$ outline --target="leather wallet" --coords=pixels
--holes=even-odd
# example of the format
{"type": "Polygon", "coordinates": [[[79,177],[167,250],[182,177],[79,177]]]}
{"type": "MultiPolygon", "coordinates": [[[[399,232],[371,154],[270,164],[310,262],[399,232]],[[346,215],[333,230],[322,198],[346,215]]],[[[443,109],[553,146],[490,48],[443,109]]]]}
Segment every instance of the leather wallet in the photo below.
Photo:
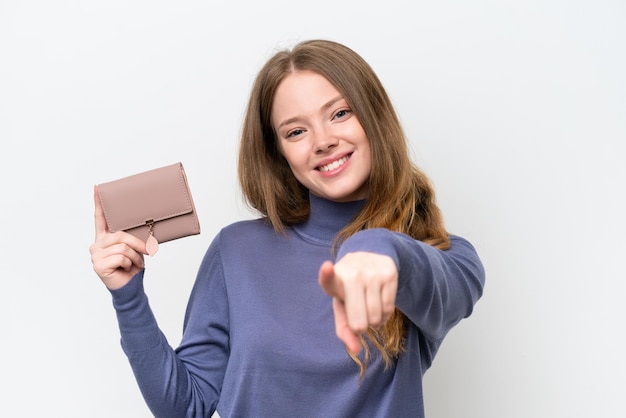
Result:
{"type": "Polygon", "coordinates": [[[158,244],[180,238],[201,233],[199,222],[182,163],[173,164],[143,172],[116,180],[100,184],[96,187],[110,233],[120,230],[125,231],[147,242],[148,254],[153,255],[158,248],[158,244]]]}

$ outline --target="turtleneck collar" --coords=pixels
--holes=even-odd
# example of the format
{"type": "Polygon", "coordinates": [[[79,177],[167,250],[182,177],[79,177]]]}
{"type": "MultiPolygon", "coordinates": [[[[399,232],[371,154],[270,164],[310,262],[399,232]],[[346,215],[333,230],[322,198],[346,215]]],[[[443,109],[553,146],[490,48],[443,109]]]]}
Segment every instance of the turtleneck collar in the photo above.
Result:
{"type": "Polygon", "coordinates": [[[323,244],[331,244],[337,233],[348,224],[365,204],[365,200],[354,201],[350,202],[337,202],[324,199],[309,193],[310,207],[310,214],[308,219],[303,223],[293,227],[296,232],[303,236],[323,244]]]}

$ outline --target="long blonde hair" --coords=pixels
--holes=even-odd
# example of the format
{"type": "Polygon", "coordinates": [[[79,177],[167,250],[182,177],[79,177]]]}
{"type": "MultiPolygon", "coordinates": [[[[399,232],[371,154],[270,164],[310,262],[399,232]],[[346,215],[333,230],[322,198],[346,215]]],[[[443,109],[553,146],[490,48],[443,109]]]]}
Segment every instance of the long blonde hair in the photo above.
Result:
{"type": "MultiPolygon", "coordinates": [[[[346,46],[330,40],[309,40],[298,44],[290,50],[279,51],[271,57],[259,72],[252,88],[242,129],[239,157],[238,174],[244,196],[249,205],[262,213],[278,232],[283,232],[286,226],[301,223],[308,218],[310,207],[307,189],[296,180],[285,158],[281,155],[271,120],[271,111],[275,93],[282,80],[289,74],[298,70],[309,70],[324,76],[343,96],[363,127],[370,144],[372,159],[368,187],[368,197],[364,206],[352,221],[336,236],[339,243],[362,229],[381,227],[402,233],[441,249],[449,248],[449,240],[440,211],[436,203],[434,190],[428,178],[410,159],[405,135],[389,97],[375,73],[362,57],[346,46]]],[[[387,367],[405,350],[406,316],[396,308],[392,315],[381,327],[367,329],[367,338],[380,352],[387,367]]],[[[363,338],[364,360],[350,353],[363,374],[370,355],[369,347],[363,338]]]]}

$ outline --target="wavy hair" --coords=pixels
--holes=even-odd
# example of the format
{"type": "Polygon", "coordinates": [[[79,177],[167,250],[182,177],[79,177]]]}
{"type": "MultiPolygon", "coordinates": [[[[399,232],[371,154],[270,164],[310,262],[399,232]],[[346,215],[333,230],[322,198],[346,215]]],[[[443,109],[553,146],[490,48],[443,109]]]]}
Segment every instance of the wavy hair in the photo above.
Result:
{"type": "MultiPolygon", "coordinates": [[[[286,160],[281,154],[271,119],[272,104],[277,88],[285,77],[296,71],[309,70],[324,76],[342,95],[361,124],[369,141],[372,159],[368,185],[368,196],[363,208],[337,236],[336,245],[362,229],[381,227],[402,233],[441,249],[449,248],[449,240],[430,180],[410,159],[406,137],[390,100],[382,84],[368,63],[358,54],[344,45],[328,40],[308,40],[298,44],[291,49],[277,52],[267,61],[258,74],[253,85],[242,128],[238,167],[238,175],[244,197],[249,205],[261,213],[277,232],[284,232],[285,227],[306,221],[310,208],[308,190],[296,180],[286,160]]],[[[367,329],[366,337],[380,352],[387,367],[405,350],[406,316],[396,308],[390,318],[380,327],[367,329]]],[[[362,377],[370,356],[369,346],[362,337],[364,358],[349,354],[359,366],[362,377]]]]}

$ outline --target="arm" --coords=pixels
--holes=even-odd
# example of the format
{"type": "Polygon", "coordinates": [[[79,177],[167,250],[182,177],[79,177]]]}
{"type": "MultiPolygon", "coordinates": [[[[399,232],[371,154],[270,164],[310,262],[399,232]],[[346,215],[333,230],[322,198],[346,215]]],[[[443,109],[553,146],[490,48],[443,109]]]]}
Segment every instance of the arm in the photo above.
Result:
{"type": "Polygon", "coordinates": [[[111,293],[118,320],[123,350],[128,358],[145,401],[156,417],[209,417],[215,409],[218,400],[227,357],[227,316],[224,312],[227,306],[216,241],[212,245],[203,261],[191,296],[185,321],[184,344],[175,351],[171,348],[156,321],[143,288],[145,243],[126,232],[109,233],[96,189],[94,189],[96,238],[90,249],[94,270],[111,293]],[[205,312],[197,312],[197,306],[202,306],[205,312]],[[198,318],[202,318],[202,324],[198,324],[198,318]]]}
{"type": "Polygon", "coordinates": [[[174,351],[160,330],[149,306],[148,299],[143,289],[143,272],[139,273],[129,284],[119,289],[111,291],[120,329],[122,346],[128,358],[145,401],[155,417],[209,417],[216,409],[228,355],[228,330],[226,297],[215,242],[209,249],[200,268],[189,302],[185,319],[183,343],[174,351]]]}

